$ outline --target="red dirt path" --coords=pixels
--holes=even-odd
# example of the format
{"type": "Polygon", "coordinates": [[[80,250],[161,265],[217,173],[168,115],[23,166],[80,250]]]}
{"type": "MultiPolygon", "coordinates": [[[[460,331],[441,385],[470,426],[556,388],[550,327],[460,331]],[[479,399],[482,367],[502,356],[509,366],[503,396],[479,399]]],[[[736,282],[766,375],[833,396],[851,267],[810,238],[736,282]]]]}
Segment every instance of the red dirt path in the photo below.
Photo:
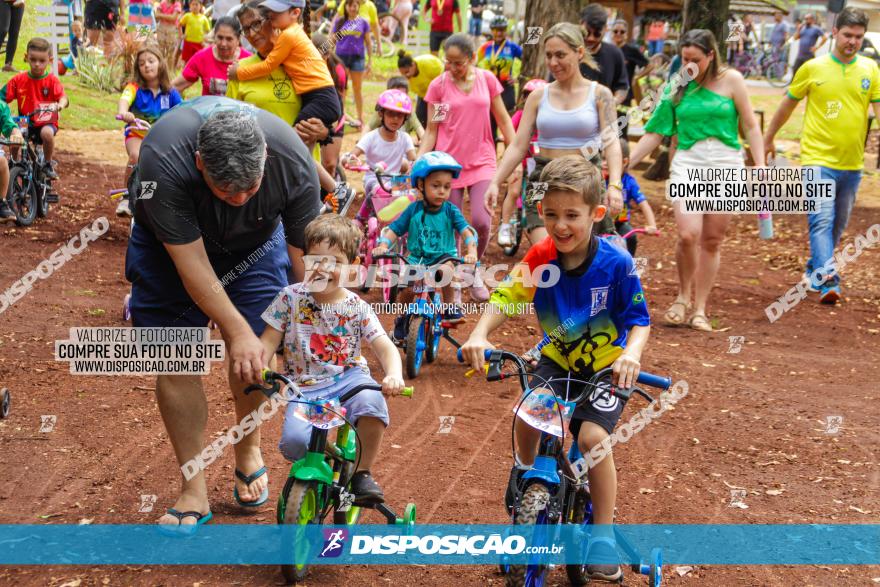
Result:
{"type": "MultiPolygon", "coordinates": [[[[880,296],[878,250],[867,250],[846,271],[846,302],[835,308],[820,307],[812,296],[771,325],[762,310],[796,282],[808,248],[803,217],[779,217],[775,241],[759,241],[753,218],[735,219],[724,247],[721,273],[709,310],[721,330],[710,335],[658,325],[675,292],[673,223],[670,209],[662,203],[661,184],[644,181],[665,236],[641,241],[639,254],[650,260],[643,280],[653,317],[658,320],[642,363],[645,369],[688,381],[691,393],[672,410],[615,451],[619,477],[618,520],[624,523],[877,523],[880,516],[880,419],[876,403],[880,397],[880,296]],[[728,507],[731,487],[747,489],[746,509],[728,507]],[[831,436],[822,430],[827,415],[844,416],[841,433],[831,436]],[[729,335],[746,337],[740,354],[727,353],[729,335]]],[[[113,216],[113,205],[103,194],[122,183],[122,167],[91,163],[71,154],[60,154],[62,204],[31,228],[0,228],[0,286],[3,290],[99,215],[111,219],[111,230],[0,316],[0,383],[14,394],[10,418],[0,422],[0,523],[152,523],[174,501],[179,474],[159,416],[149,378],[70,376],[66,364],[53,361],[53,340],[66,338],[70,326],[121,325],[119,306],[127,287],[123,274],[127,224],[113,216]],[[159,496],[153,513],[138,513],[142,493],[159,496]],[[40,414],[58,415],[53,433],[40,434],[40,414]]],[[[466,379],[448,344],[415,382],[417,397],[389,399],[392,418],[376,473],[393,508],[416,501],[420,523],[505,523],[502,494],[510,462],[511,405],[517,396],[516,384],[466,379]],[[437,434],[439,416],[456,415],[451,434],[437,434]]],[[[276,567],[55,567],[0,568],[0,585],[278,585],[282,580],[276,567]]],[[[880,582],[880,567],[699,567],[682,577],[668,566],[663,580],[671,585],[868,585],[880,582]]],[[[323,567],[314,571],[308,585],[503,585],[494,567],[323,567]]],[[[208,469],[210,498],[217,523],[274,523],[274,501],[253,515],[242,512],[232,504],[232,455],[228,452],[208,469]]],[[[231,400],[219,365],[205,383],[209,401],[209,432],[217,435],[233,424],[231,400]]],[[[276,449],[281,417],[264,426],[264,451],[274,498],[288,469],[276,449]]],[[[517,351],[535,343],[535,318],[525,317],[504,326],[495,340],[517,351]]],[[[876,208],[857,207],[843,241],[848,242],[880,219],[876,208]]],[[[551,575],[550,585],[568,585],[561,568],[551,575]]],[[[878,193],[876,177],[864,182],[862,194],[878,193]]],[[[489,262],[504,262],[494,243],[489,250],[489,262]]],[[[458,334],[462,339],[476,320],[472,315],[458,334]]],[[[646,579],[627,574],[628,584],[646,584],[646,579]]]]}

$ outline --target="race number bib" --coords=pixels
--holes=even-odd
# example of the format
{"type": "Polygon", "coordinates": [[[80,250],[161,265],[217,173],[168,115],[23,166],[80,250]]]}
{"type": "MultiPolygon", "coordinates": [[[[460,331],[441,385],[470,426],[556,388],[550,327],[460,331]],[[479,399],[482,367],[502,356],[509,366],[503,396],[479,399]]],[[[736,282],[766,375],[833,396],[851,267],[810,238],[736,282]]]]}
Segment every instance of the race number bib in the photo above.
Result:
{"type": "Polygon", "coordinates": [[[31,117],[31,122],[34,126],[57,125],[58,117],[58,113],[54,110],[56,106],[54,102],[40,102],[31,117]],[[52,111],[48,111],[51,107],[52,111]]]}

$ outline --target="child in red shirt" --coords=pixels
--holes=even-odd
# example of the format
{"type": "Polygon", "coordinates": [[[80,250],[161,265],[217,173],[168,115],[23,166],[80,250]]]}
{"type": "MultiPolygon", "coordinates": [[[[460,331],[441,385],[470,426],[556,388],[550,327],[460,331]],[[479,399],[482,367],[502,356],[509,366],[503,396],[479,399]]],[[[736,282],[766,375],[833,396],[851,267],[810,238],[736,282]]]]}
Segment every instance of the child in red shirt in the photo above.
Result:
{"type": "Polygon", "coordinates": [[[30,66],[30,71],[20,73],[11,78],[0,91],[5,102],[17,101],[19,116],[29,116],[28,134],[38,144],[42,144],[46,162],[45,174],[51,179],[57,179],[52,158],[54,151],[54,138],[58,130],[58,111],[68,106],[69,102],[59,79],[47,69],[52,57],[49,42],[42,38],[33,38],[28,42],[25,59],[30,66]]]}

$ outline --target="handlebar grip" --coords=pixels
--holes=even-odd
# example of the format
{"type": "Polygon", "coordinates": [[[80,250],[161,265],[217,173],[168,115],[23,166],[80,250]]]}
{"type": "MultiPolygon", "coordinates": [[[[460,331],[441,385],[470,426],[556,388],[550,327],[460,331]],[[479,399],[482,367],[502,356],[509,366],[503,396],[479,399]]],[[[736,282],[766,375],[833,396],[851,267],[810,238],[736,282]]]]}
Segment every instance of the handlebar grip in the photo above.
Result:
{"type": "Polygon", "coordinates": [[[404,387],[400,395],[407,397],[413,397],[414,390],[414,386],[407,386],[409,387],[404,387]]]}
{"type": "Polygon", "coordinates": [[[664,377],[641,371],[637,379],[637,382],[646,385],[664,390],[667,390],[672,384],[671,378],[664,377]]]}
{"type": "MultiPolygon", "coordinates": [[[[464,362],[462,352],[460,347],[457,351],[456,356],[458,361],[462,363],[464,362]]],[[[492,349],[486,349],[484,352],[484,359],[489,361],[492,351],[493,353],[492,349]]]]}
{"type": "Polygon", "coordinates": [[[123,116],[118,114],[115,117],[116,120],[123,120],[123,116]]]}
{"type": "Polygon", "coordinates": [[[254,384],[245,388],[244,391],[245,395],[249,395],[251,392],[256,391],[262,391],[263,389],[260,385],[254,384]]]}

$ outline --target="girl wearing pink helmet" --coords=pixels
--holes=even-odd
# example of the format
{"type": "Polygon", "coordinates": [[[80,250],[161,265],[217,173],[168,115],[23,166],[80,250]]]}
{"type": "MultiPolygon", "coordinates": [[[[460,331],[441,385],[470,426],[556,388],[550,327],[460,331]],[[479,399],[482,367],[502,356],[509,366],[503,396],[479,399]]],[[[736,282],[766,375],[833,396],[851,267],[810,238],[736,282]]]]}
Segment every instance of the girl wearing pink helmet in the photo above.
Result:
{"type": "MultiPolygon", "coordinates": [[[[360,164],[360,156],[364,155],[368,166],[373,167],[382,162],[388,174],[400,174],[409,171],[410,162],[416,159],[416,151],[411,137],[401,129],[412,110],[412,102],[408,95],[398,90],[386,90],[380,94],[376,107],[381,123],[380,127],[371,131],[360,138],[351,154],[355,166],[360,164]]],[[[355,219],[364,225],[371,212],[370,198],[378,185],[378,181],[372,170],[365,173],[364,184],[366,197],[355,219]]]]}

